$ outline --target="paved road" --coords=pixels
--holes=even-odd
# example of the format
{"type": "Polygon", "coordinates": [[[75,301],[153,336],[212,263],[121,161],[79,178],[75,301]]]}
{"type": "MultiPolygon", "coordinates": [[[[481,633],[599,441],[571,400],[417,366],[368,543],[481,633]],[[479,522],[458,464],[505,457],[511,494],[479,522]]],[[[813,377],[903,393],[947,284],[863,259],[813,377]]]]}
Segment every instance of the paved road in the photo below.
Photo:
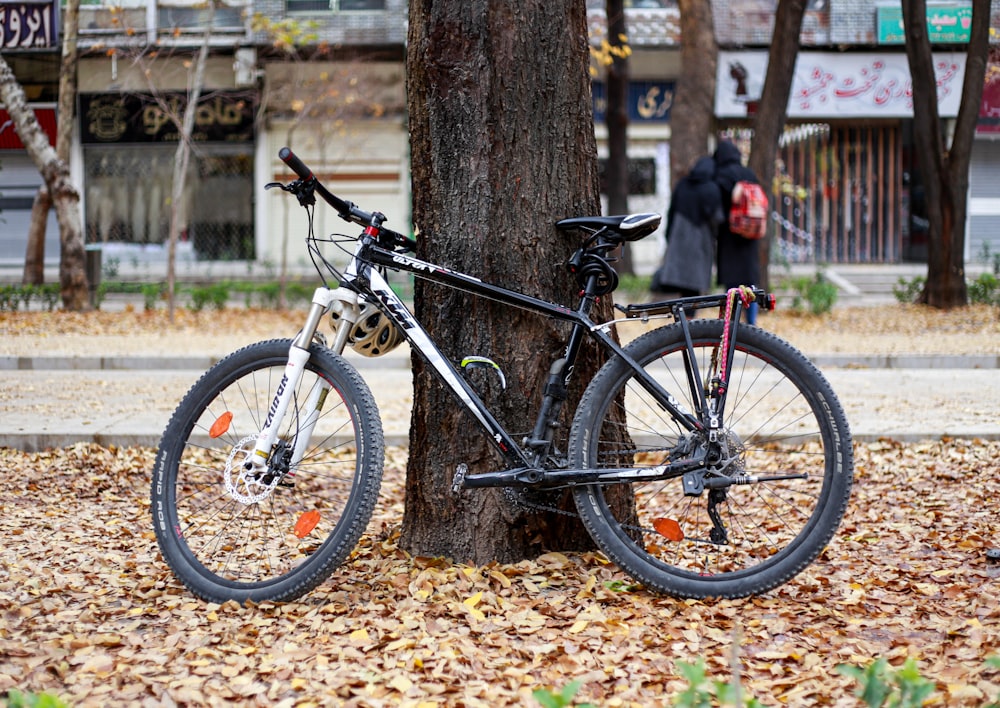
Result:
{"type": "MultiPolygon", "coordinates": [[[[146,357],[95,357],[72,359],[37,359],[29,357],[0,357],[0,447],[38,450],[92,440],[103,444],[155,446],[178,401],[212,361],[209,357],[168,358],[146,357]]],[[[1000,417],[996,405],[996,392],[1000,390],[1000,368],[995,357],[899,357],[821,358],[817,361],[844,404],[855,439],[862,441],[888,437],[907,442],[944,436],[1000,439],[1000,417]]],[[[412,399],[412,381],[406,353],[394,353],[379,359],[353,359],[362,369],[383,414],[387,444],[406,445],[412,399]]]]}

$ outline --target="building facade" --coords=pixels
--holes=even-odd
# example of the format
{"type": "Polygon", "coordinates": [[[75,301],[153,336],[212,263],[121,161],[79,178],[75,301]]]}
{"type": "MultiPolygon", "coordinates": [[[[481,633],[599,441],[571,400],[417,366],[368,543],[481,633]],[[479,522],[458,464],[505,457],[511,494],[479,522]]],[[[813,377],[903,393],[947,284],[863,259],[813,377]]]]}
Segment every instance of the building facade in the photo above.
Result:
{"type": "MultiPolygon", "coordinates": [[[[179,264],[235,260],[277,269],[309,269],[301,211],[278,190],[264,190],[267,183],[292,177],[276,155],[289,145],[345,198],[386,213],[393,229],[411,229],[405,86],[406,0],[232,0],[213,11],[192,0],[105,0],[80,8],[78,100],[71,167],[81,191],[87,244],[105,249],[105,259],[147,264],[152,275],[163,260],[171,217],[179,223],[179,264]],[[193,151],[183,193],[172,196],[174,157],[194,62],[210,21],[209,55],[193,133],[193,151]],[[278,41],[286,18],[311,35],[297,49],[278,41]]],[[[809,0],[772,209],[780,259],[818,263],[923,261],[927,255],[919,158],[912,149],[908,69],[899,31],[900,4],[881,0],[809,0]]],[[[627,0],[626,19],[631,49],[629,105],[630,211],[666,211],[669,199],[669,153],[672,98],[680,67],[679,11],[676,0],[627,0]]],[[[715,34],[720,48],[715,106],[718,131],[744,140],[766,68],[776,0],[713,0],[715,34]]],[[[54,131],[60,48],[53,4],[20,4],[24,19],[4,25],[4,51],[42,123],[54,131]]],[[[966,260],[1000,250],[1000,191],[1000,82],[986,85],[972,165],[966,260]]],[[[41,179],[11,129],[0,132],[0,262],[22,261],[31,203],[41,179]]],[[[928,19],[938,58],[941,114],[954,118],[961,87],[970,0],[928,0],[928,19]]],[[[602,73],[595,63],[594,109],[600,159],[607,156],[602,73]]],[[[637,243],[634,258],[638,272],[649,272],[660,258],[662,237],[637,243]]],[[[604,0],[587,0],[592,37],[598,42],[605,31],[604,0]]],[[[328,233],[349,227],[321,208],[316,228],[328,233]]],[[[46,255],[50,263],[58,260],[58,232],[50,218],[46,255]]],[[[992,26],[1000,28],[1000,0],[993,0],[992,26]]]]}

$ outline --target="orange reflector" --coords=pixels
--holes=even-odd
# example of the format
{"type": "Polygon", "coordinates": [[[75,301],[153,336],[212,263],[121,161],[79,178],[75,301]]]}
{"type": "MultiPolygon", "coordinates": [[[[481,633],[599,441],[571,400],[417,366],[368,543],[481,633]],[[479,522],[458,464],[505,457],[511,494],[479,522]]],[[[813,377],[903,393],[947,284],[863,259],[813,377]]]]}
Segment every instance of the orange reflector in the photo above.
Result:
{"type": "Polygon", "coordinates": [[[679,525],[675,520],[666,518],[659,518],[654,520],[653,525],[654,529],[665,538],[671,541],[678,542],[684,539],[684,535],[679,525]]]}
{"type": "Polygon", "coordinates": [[[226,411],[213,423],[209,431],[210,438],[217,438],[227,432],[233,417],[232,412],[226,411]]]}
{"type": "Polygon", "coordinates": [[[310,510],[302,514],[298,520],[294,528],[294,534],[301,539],[308,535],[316,526],[320,520],[320,513],[316,510],[310,510]]]}

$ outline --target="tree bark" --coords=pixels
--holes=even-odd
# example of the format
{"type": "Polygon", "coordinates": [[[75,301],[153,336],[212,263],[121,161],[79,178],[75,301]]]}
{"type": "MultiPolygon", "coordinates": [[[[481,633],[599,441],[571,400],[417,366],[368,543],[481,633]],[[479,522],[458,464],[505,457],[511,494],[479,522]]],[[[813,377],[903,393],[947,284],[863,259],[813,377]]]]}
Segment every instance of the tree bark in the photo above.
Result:
{"type": "MultiPolygon", "coordinates": [[[[779,141],[785,126],[789,99],[799,47],[801,29],[807,0],[780,0],[777,7],[767,70],[760,100],[752,122],[751,151],[748,164],[762,184],[772,203],[778,198],[773,186],[775,171],[775,162],[779,141]]],[[[769,285],[768,271],[770,250],[773,231],[770,227],[759,249],[761,280],[760,285],[766,289],[769,285]]]]}
{"type": "Polygon", "coordinates": [[[974,132],[982,95],[989,38],[990,0],[973,0],[973,15],[960,108],[950,149],[946,144],[945,129],[940,118],[932,52],[926,24],[926,0],[914,0],[903,4],[906,51],[911,74],[914,111],[914,152],[922,158],[919,168],[923,179],[928,207],[928,275],[920,301],[938,308],[947,309],[967,305],[967,289],[964,266],[965,230],[969,181],[968,175],[974,132]]]}
{"type": "Polygon", "coordinates": [[[677,82],[671,111],[670,180],[671,187],[690,170],[696,160],[706,154],[714,123],[714,102],[718,49],[715,39],[711,0],[679,0],[681,39],[681,72],[677,82]]]}
{"type": "MultiPolygon", "coordinates": [[[[623,0],[606,0],[606,11],[608,34],[608,41],[612,48],[612,62],[607,68],[607,104],[605,118],[608,134],[608,157],[605,175],[608,214],[627,214],[629,186],[627,145],[629,68],[628,59],[623,52],[628,46],[623,0]]],[[[629,247],[623,243],[618,271],[630,274],[634,272],[629,247]]]]}
{"type": "Polygon", "coordinates": [[[69,164],[76,105],[78,61],[77,42],[80,0],[66,0],[64,16],[63,39],[58,100],[56,153],[60,159],[69,164]]]}
{"type": "MultiPolygon", "coordinates": [[[[57,116],[57,129],[56,152],[59,158],[68,165],[70,160],[70,150],[75,113],[75,103],[77,91],[77,39],[79,0],[67,0],[63,16],[63,38],[57,116]]],[[[42,184],[34,201],[28,235],[23,282],[27,284],[44,284],[45,237],[47,228],[49,210],[53,204],[47,186],[42,184]]]]}
{"type": "Polygon", "coordinates": [[[17,133],[41,175],[53,200],[60,229],[61,250],[60,259],[60,290],[63,308],[73,311],[85,311],[90,309],[88,285],[86,279],[79,193],[71,181],[67,163],[59,158],[37,121],[33,111],[28,105],[24,92],[6,61],[0,55],[0,101],[4,104],[14,123],[17,133]]]}
{"type": "MultiPolygon", "coordinates": [[[[552,226],[560,218],[600,213],[596,151],[589,86],[586,11],[583,0],[555,3],[533,0],[513,4],[476,0],[415,0],[410,3],[407,74],[415,222],[419,257],[546,299],[572,304],[577,290],[563,265],[578,243],[552,226]]],[[[473,473],[497,468],[500,461],[476,424],[429,373],[421,358],[414,356],[415,386],[401,545],[416,555],[442,556],[480,564],[493,560],[509,562],[534,555],[544,547],[574,548],[590,542],[578,520],[556,514],[521,514],[511,507],[499,490],[466,491],[456,498],[449,490],[457,464],[465,462],[473,473]]],[[[492,358],[505,372],[509,387],[501,393],[495,379],[483,382],[484,399],[508,430],[529,432],[550,361],[561,356],[565,328],[536,316],[416,280],[415,313],[453,361],[471,353],[492,358]]],[[[596,354],[579,361],[564,411],[573,411],[583,383],[597,367],[596,354]]],[[[610,298],[604,298],[595,320],[610,315],[610,298]]]]}
{"type": "Polygon", "coordinates": [[[45,237],[48,213],[52,206],[52,201],[46,185],[40,185],[33,202],[31,217],[28,234],[25,262],[22,279],[22,283],[26,285],[43,285],[44,278],[45,237]]]}

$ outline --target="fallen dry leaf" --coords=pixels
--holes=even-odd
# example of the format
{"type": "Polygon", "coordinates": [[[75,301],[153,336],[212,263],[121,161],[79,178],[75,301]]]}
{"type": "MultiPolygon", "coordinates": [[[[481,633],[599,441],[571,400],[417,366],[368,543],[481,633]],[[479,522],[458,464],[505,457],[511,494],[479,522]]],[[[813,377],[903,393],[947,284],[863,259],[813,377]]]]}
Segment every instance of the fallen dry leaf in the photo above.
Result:
{"type": "Polygon", "coordinates": [[[857,706],[850,680],[834,671],[838,663],[865,664],[882,655],[896,665],[913,656],[924,675],[937,681],[937,704],[977,706],[1000,695],[1000,672],[985,665],[986,657],[1000,652],[1000,566],[988,562],[984,551],[1000,544],[994,530],[1000,486],[1000,442],[946,440],[904,445],[886,440],[857,446],[857,485],[848,515],[834,541],[815,564],[778,591],[747,600],[681,601],[649,595],[597,554],[548,553],[532,561],[475,568],[433,558],[413,558],[397,546],[406,450],[390,449],[385,484],[376,516],[350,561],[302,602],[247,607],[201,603],[186,592],[161,561],[149,523],[148,478],[155,450],[82,445],[35,454],[0,450],[0,532],[7,540],[0,551],[0,693],[12,687],[56,693],[75,706],[201,704],[235,701],[243,705],[464,706],[536,705],[530,694],[536,687],[560,688],[575,679],[584,683],[577,698],[608,706],[655,706],[686,687],[675,662],[704,659],[713,678],[730,678],[735,643],[742,686],[766,704],[857,706]]]}

